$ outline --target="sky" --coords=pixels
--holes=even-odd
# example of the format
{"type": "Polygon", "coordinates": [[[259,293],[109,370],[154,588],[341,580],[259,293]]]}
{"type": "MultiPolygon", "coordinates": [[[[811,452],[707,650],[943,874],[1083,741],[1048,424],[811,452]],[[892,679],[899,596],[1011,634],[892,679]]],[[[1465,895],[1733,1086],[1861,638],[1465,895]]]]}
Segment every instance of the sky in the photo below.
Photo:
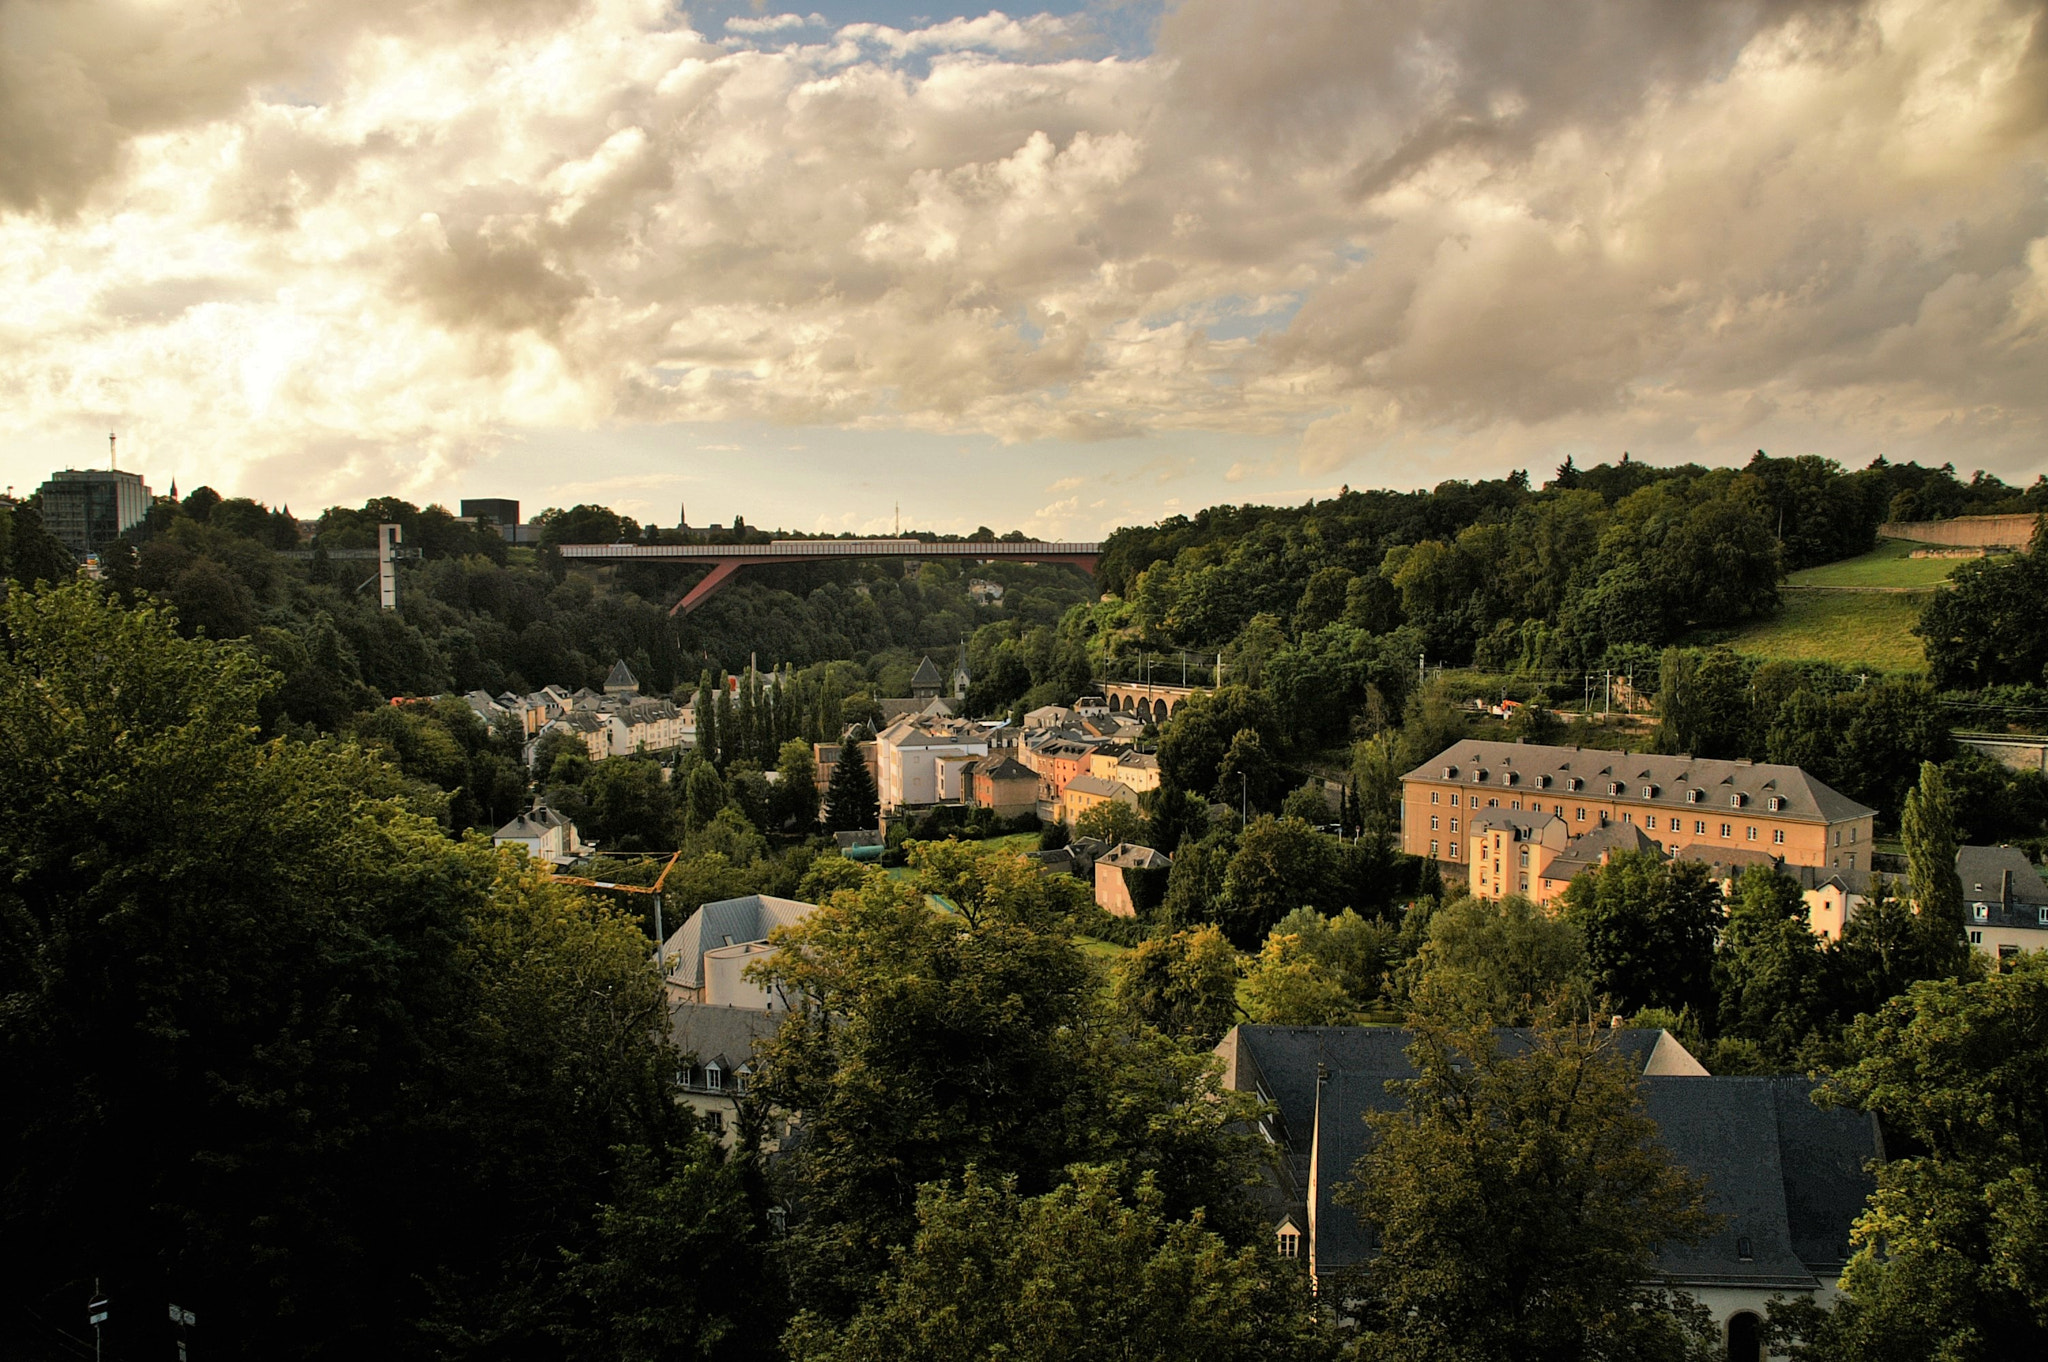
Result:
{"type": "Polygon", "coordinates": [[[976,529],[1081,539],[1220,502],[1296,503],[1350,485],[1404,488],[1614,458],[1739,464],[1753,452],[1948,462],[2029,483],[2048,462],[2048,0],[1289,0],[1146,0],[1005,10],[853,0],[788,11],[743,0],[0,0],[0,482],[26,492],[55,467],[103,465],[114,431],[122,467],[312,512],[369,498],[517,497],[527,511],[594,500],[651,523],[730,521],[807,530],[976,529]]]}

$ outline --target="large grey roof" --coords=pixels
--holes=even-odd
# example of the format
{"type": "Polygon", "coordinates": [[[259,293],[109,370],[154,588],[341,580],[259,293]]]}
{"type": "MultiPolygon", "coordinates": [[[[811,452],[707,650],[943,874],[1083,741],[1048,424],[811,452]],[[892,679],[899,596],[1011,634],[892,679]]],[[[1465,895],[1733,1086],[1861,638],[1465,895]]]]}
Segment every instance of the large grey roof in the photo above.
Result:
{"type": "Polygon", "coordinates": [[[914,672],[911,681],[913,687],[942,685],[943,677],[927,655],[914,672]]]}
{"type": "Polygon", "coordinates": [[[794,925],[815,910],[816,905],[767,895],[752,895],[702,904],[668,940],[664,949],[669,978],[689,988],[702,987],[702,957],[705,951],[726,945],[765,940],[774,927],[794,925]]]}
{"type": "MultiPolygon", "coordinates": [[[[1644,1105],[1677,1162],[1709,1181],[1711,1210],[1730,1218],[1700,1246],[1670,1245],[1659,1254],[1660,1268],[1686,1282],[1806,1290],[1846,1259],[1848,1233],[1875,1182],[1866,1165],[1883,1154],[1874,1120],[1857,1112],[1820,1110],[1810,1100],[1811,1083],[1802,1078],[1723,1078],[1675,1075],[1688,1069],[1674,1042],[1660,1030],[1634,1029],[1614,1033],[1620,1050],[1643,1080],[1644,1105]]],[[[1368,1112],[1396,1109],[1401,1098],[1387,1083],[1414,1076],[1405,1053],[1411,1034],[1400,1028],[1296,1028],[1241,1026],[1223,1044],[1233,1086],[1263,1094],[1278,1107],[1274,1134],[1288,1155],[1291,1181],[1306,1194],[1308,1142],[1320,1142],[1315,1258],[1319,1272],[1359,1262],[1372,1252],[1369,1232],[1333,1196],[1369,1144],[1368,1112]]],[[[1505,1044],[1525,1043],[1526,1032],[1506,1032],[1505,1044]]]]}
{"type": "Polygon", "coordinates": [[[2012,877],[2011,889],[2013,902],[2034,905],[2048,904],[2048,888],[2037,869],[2022,851],[2009,846],[1962,846],[1956,853],[1956,870],[1964,898],[1971,901],[1998,902],[2003,889],[2003,876],[2009,872],[2012,877]]]}
{"type": "Polygon", "coordinates": [[[683,1002],[670,1005],[670,1037],[679,1051],[702,1062],[721,1058],[735,1068],[753,1055],[758,1045],[773,1037],[787,1013],[783,1012],[683,1002]]]}
{"type": "Polygon", "coordinates": [[[639,683],[623,660],[619,658],[610,671],[604,683],[604,688],[607,692],[617,689],[637,691],[639,683]]]}
{"type": "Polygon", "coordinates": [[[1455,782],[1481,788],[1553,797],[1568,790],[1568,779],[1584,780],[1583,795],[1652,807],[1689,808],[1688,790],[1704,789],[1703,806],[1729,809],[1732,795],[1746,795],[1745,811],[1763,814],[1773,796],[1785,802],[1772,816],[1796,820],[1830,822],[1872,816],[1875,810],[1857,803],[1794,766],[1497,741],[1462,740],[1408,772],[1403,779],[1455,782]],[[1609,782],[1623,786],[1620,794],[1608,794],[1609,782]],[[1656,791],[1647,798],[1641,792],[1646,784],[1656,791]]]}

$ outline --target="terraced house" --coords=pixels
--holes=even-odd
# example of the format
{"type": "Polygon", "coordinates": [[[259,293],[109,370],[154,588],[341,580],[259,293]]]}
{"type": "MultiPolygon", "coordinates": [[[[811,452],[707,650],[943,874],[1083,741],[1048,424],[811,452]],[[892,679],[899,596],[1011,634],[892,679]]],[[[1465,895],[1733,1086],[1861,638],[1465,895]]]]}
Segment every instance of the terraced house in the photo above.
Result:
{"type": "Polygon", "coordinates": [[[1851,870],[1868,869],[1875,812],[1792,766],[1490,741],[1464,741],[1453,745],[1403,776],[1403,847],[1411,855],[1428,856],[1490,898],[1513,891],[1542,898],[1546,878],[1559,889],[1569,876],[1545,875],[1553,860],[1573,858],[1573,846],[1592,833],[1610,841],[1615,829],[1632,833],[1666,853],[1723,865],[1751,858],[1779,860],[1789,865],[1851,870]]]}

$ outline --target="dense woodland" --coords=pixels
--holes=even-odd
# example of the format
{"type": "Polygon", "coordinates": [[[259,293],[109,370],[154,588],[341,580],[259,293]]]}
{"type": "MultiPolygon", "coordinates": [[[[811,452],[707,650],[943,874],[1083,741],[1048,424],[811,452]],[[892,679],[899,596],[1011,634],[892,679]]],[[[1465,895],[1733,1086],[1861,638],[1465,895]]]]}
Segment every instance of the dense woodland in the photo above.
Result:
{"type": "MultiPolygon", "coordinates": [[[[0,742],[10,875],[0,888],[0,1142],[0,1297],[21,1357],[75,1357],[92,1290],[115,1302],[107,1358],[168,1355],[167,1298],[198,1312],[201,1356],[930,1359],[1026,1358],[1701,1359],[1718,1354],[1697,1310],[1652,1283],[1656,1246],[1703,1233],[1702,1188],[1645,1143],[1631,1083],[1592,1016],[1669,1027],[1717,1073],[1804,1071],[1883,1123],[1891,1152],[1839,1307],[1774,1311],[1779,1344],[1814,1359],[2025,1356],[2047,1344],[2048,969],[2037,956],[1993,974],[1964,943],[1950,859],[1957,843],[2048,835],[2048,787],[1949,748],[1951,719],[2037,702],[2023,602],[2048,548],[1969,566],[1929,613],[1930,680],[1752,663],[1712,644],[1712,630],[1770,606],[1783,569],[1859,552],[1884,517],[2036,508],[2043,494],[1925,469],[1760,459],[1744,470],[1602,468],[1277,509],[1227,508],[1111,538],[1100,599],[1066,569],[978,568],[1009,586],[1001,606],[974,606],[950,566],[773,569],[676,625],[665,610],[689,579],[668,569],[575,571],[446,515],[390,502],[328,512],[307,558],[287,514],[203,492],[160,506],[100,583],[74,582],[30,505],[0,519],[11,587],[0,607],[0,742]],[[1399,773],[1474,733],[1797,761],[1880,809],[1904,877],[1833,943],[1809,932],[1796,882],[1759,868],[1724,893],[1695,868],[1624,856],[1574,884],[1560,912],[1475,900],[1394,845],[1399,773]],[[818,828],[866,824],[860,762],[843,762],[818,800],[809,742],[859,728],[925,652],[945,663],[966,639],[980,714],[1073,698],[1103,674],[1183,649],[1223,655],[1224,679],[1156,735],[1164,786],[1138,811],[1105,805],[1074,831],[1173,848],[1173,869],[1135,887],[1139,918],[1108,919],[1085,888],[973,840],[1006,829],[948,813],[891,836],[895,875],[839,858],[818,828]],[[1274,1252],[1242,1191],[1263,1156],[1206,1051],[1237,1022],[1413,1025],[1419,1078],[1345,1195],[1401,1252],[1340,1284],[1342,1324],[1274,1252]],[[725,1150],[669,1099],[675,1069],[638,904],[569,890],[477,835],[541,791],[612,852],[598,877],[646,883],[672,848],[671,903],[771,891],[823,904],[771,967],[799,997],[725,1150]],[[513,735],[488,728],[446,690],[598,684],[614,657],[712,717],[703,751],[595,762],[551,740],[528,772],[513,735]],[[1629,664],[1656,713],[1622,726],[1553,711],[1561,667],[1629,664]],[[395,614],[367,602],[352,549],[390,518],[423,550],[395,614]],[[1553,1266],[1518,1296],[1458,1292],[1503,1251],[1553,1266]],[[1475,667],[1533,700],[1505,722],[1474,714],[1475,667]],[[1505,1189],[1482,1213],[1445,1190],[1482,1171],[1505,1189]],[[1541,1172],[1563,1150],[1603,1173],[1587,1184],[1541,1172]],[[1493,1026],[1534,1027],[1526,1054],[1497,1054],[1493,1026]],[[771,1159],[780,1113],[801,1112],[801,1134],[771,1159]],[[710,698],[719,672],[745,675],[735,699],[710,698]]],[[[555,542],[664,534],[584,506],[545,517],[555,542]]]]}

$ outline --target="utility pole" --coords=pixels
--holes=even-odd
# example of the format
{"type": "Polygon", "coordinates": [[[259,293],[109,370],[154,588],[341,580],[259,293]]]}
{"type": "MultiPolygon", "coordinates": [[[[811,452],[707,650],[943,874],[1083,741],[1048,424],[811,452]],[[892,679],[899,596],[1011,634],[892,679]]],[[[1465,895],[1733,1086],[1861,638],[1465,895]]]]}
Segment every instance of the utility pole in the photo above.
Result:
{"type": "Polygon", "coordinates": [[[1611,669],[1603,669],[1603,705],[1602,714],[1603,718],[1608,717],[1611,709],[1612,689],[1612,678],[1611,669]]]}
{"type": "Polygon", "coordinates": [[[100,1292],[99,1279],[95,1277],[95,1283],[88,1307],[88,1321],[95,1334],[95,1362],[99,1362],[102,1344],[101,1335],[102,1327],[109,1315],[109,1302],[100,1292]]]}

